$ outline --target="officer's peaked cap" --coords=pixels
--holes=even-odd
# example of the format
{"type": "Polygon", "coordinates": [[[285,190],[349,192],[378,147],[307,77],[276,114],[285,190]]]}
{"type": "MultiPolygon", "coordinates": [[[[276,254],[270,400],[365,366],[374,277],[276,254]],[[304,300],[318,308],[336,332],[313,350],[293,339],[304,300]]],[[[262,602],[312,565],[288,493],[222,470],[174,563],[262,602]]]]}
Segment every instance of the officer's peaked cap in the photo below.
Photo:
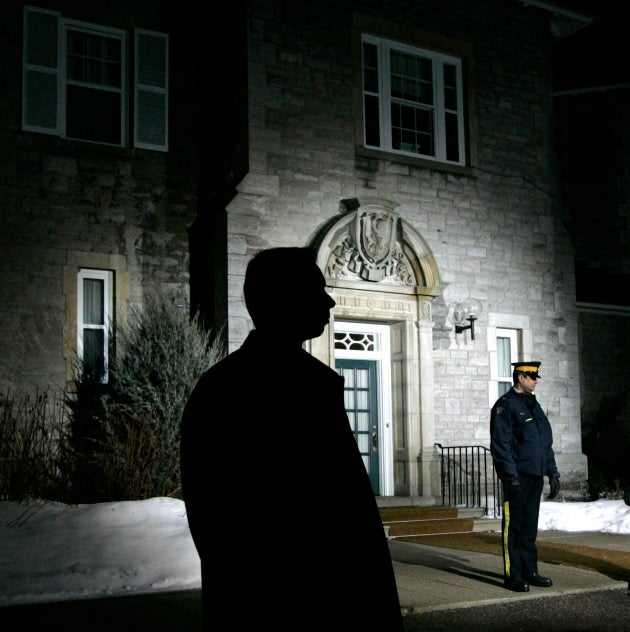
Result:
{"type": "Polygon", "coordinates": [[[536,361],[523,361],[512,363],[513,369],[514,372],[518,372],[526,374],[537,379],[540,379],[539,368],[542,362],[536,361]]]}

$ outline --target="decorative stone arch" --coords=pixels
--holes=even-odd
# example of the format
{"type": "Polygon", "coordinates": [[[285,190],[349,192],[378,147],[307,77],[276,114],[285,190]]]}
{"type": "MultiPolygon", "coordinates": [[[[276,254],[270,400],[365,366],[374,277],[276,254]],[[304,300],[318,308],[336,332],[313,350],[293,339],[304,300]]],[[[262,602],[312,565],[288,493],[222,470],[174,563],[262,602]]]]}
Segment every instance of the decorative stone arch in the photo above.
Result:
{"type": "Polygon", "coordinates": [[[335,325],[343,322],[387,324],[391,335],[391,372],[397,379],[393,381],[392,401],[394,406],[391,460],[394,484],[394,495],[430,498],[440,494],[439,466],[434,447],[435,441],[432,300],[442,296],[443,286],[434,256],[422,236],[396,213],[397,203],[372,196],[342,200],[339,215],[322,226],[312,243],[318,254],[317,262],[325,277],[328,289],[336,304],[326,334],[310,342],[310,352],[331,366],[335,364],[335,325]]]}
{"type": "Polygon", "coordinates": [[[349,282],[353,284],[366,282],[373,283],[389,286],[389,291],[402,290],[429,297],[441,295],[442,285],[435,260],[427,244],[420,234],[393,210],[399,205],[386,199],[368,197],[342,200],[340,204],[341,217],[333,220],[332,224],[324,227],[315,243],[318,249],[318,264],[327,278],[336,285],[344,285],[349,282]]]}

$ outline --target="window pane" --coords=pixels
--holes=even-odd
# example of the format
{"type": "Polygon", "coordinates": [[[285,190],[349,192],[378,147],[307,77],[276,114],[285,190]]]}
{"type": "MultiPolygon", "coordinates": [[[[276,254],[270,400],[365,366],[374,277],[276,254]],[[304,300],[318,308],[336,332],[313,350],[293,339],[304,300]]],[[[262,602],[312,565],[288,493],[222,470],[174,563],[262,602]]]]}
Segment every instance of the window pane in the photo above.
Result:
{"type": "Polygon", "coordinates": [[[381,143],[380,142],[379,104],[379,100],[377,97],[366,95],[364,101],[365,133],[365,139],[366,145],[370,146],[379,147],[381,143]]]}
{"type": "Polygon", "coordinates": [[[349,334],[349,337],[352,342],[348,348],[351,350],[364,350],[364,334],[349,334]]]}
{"type": "Polygon", "coordinates": [[[357,422],[358,426],[356,430],[365,432],[369,431],[370,426],[369,425],[370,417],[369,413],[363,413],[357,414],[357,422]]]}
{"type": "Polygon", "coordinates": [[[445,113],[446,155],[446,159],[450,161],[454,161],[458,162],[460,158],[459,153],[459,139],[458,120],[456,115],[451,113],[445,113]]]}
{"type": "Polygon", "coordinates": [[[344,383],[346,388],[354,388],[354,373],[353,369],[347,368],[342,368],[342,375],[344,379],[344,383]]]}
{"type": "Polygon", "coordinates": [[[83,279],[83,321],[85,324],[104,325],[104,281],[97,279],[83,279]]]}
{"type": "Polygon", "coordinates": [[[391,96],[417,103],[433,104],[432,69],[431,61],[420,57],[393,51],[390,56],[391,64],[391,96]]]}
{"type": "Polygon", "coordinates": [[[357,369],[356,374],[357,380],[356,384],[357,388],[368,388],[369,384],[369,371],[366,369],[357,369]]]}
{"type": "Polygon", "coordinates": [[[377,54],[377,49],[375,45],[363,43],[363,87],[364,91],[378,93],[378,77],[377,54]]]}
{"type": "Polygon", "coordinates": [[[364,35],[371,42],[363,44],[363,63],[362,67],[365,146],[391,151],[399,151],[449,163],[465,164],[465,139],[463,135],[462,88],[462,71],[461,60],[442,52],[417,49],[405,44],[376,38],[372,35],[364,35]]]}
{"type": "Polygon", "coordinates": [[[361,434],[356,437],[360,453],[368,453],[370,449],[370,436],[363,434],[361,434]]]}
{"type": "Polygon", "coordinates": [[[361,391],[356,391],[356,395],[357,399],[356,406],[357,409],[365,410],[369,408],[369,403],[368,392],[366,389],[361,391]]]}
{"type": "Polygon", "coordinates": [[[392,128],[392,148],[424,155],[434,155],[434,140],[432,111],[421,108],[414,108],[397,104],[392,104],[391,112],[392,128]]]}
{"type": "Polygon", "coordinates": [[[121,145],[121,95],[117,92],[110,92],[96,89],[67,85],[67,136],[71,138],[121,145]]]}
{"type": "Polygon", "coordinates": [[[105,369],[104,346],[104,331],[101,329],[83,329],[83,373],[92,376],[100,376],[104,375],[105,369]]]}
{"type": "Polygon", "coordinates": [[[344,405],[347,410],[355,410],[354,392],[353,390],[344,390],[344,405]]]}
{"type": "Polygon", "coordinates": [[[120,145],[122,141],[121,125],[122,121],[122,41],[116,37],[85,32],[69,28],[66,37],[67,44],[66,67],[67,78],[66,91],[66,134],[69,138],[120,145]]]}
{"type": "Polygon", "coordinates": [[[69,30],[67,39],[68,53],[67,59],[68,79],[104,86],[121,88],[121,45],[118,39],[84,33],[79,31],[69,30]]]}
{"type": "Polygon", "coordinates": [[[349,424],[354,433],[355,431],[356,433],[356,417],[355,413],[351,411],[347,411],[348,421],[349,419],[349,424]]]}
{"type": "Polygon", "coordinates": [[[499,396],[501,396],[508,392],[511,387],[512,386],[510,382],[499,382],[498,387],[498,392],[499,396]]]}
{"type": "Polygon", "coordinates": [[[512,372],[511,367],[511,351],[510,338],[504,337],[497,337],[498,375],[499,377],[506,378],[511,377],[512,372]]]}
{"type": "Polygon", "coordinates": [[[457,95],[456,72],[455,66],[448,64],[443,64],[444,82],[444,96],[445,106],[447,109],[456,111],[458,109],[457,104],[457,95]]]}
{"type": "Polygon", "coordinates": [[[368,473],[369,474],[371,470],[370,469],[370,460],[369,456],[363,455],[362,454],[362,458],[365,466],[368,473]]]}

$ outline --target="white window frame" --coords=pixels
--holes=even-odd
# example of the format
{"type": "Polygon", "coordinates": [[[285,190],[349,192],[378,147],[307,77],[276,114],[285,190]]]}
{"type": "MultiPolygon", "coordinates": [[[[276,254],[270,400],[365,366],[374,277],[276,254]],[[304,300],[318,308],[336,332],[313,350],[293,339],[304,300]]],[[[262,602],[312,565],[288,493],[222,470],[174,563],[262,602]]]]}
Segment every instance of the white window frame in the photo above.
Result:
{"type": "Polygon", "coordinates": [[[120,93],[120,143],[112,143],[89,139],[73,137],[72,140],[126,148],[130,143],[129,130],[131,118],[134,123],[133,138],[135,147],[164,152],[168,152],[168,80],[169,74],[168,51],[169,39],[167,34],[139,29],[134,30],[133,114],[130,110],[130,94],[129,75],[130,69],[128,33],[124,30],[63,18],[60,13],[31,6],[24,6],[22,118],[22,130],[67,137],[67,117],[66,88],[76,82],[67,78],[67,37],[70,30],[119,40],[121,48],[121,88],[88,83],[81,84],[105,91],[116,91],[120,93]]]}
{"type": "Polygon", "coordinates": [[[334,349],[334,357],[341,359],[356,359],[373,360],[377,361],[378,385],[378,414],[380,485],[380,496],[394,496],[393,449],[393,416],[391,370],[390,326],[367,322],[359,322],[334,320],[334,332],[365,333],[375,334],[375,351],[334,349]]]}
{"type": "Polygon", "coordinates": [[[497,332],[502,332],[500,336],[505,337],[507,332],[515,332],[515,344],[511,345],[512,363],[533,355],[533,333],[530,323],[530,317],[525,315],[489,312],[488,317],[487,339],[490,362],[490,378],[488,385],[489,408],[498,400],[498,367],[497,332]]]}
{"type": "MultiPolygon", "coordinates": [[[[363,143],[366,148],[379,150],[447,164],[464,166],[466,161],[465,121],[464,116],[464,89],[462,63],[461,58],[411,46],[366,34],[363,34],[361,55],[362,81],[363,143]],[[422,154],[412,151],[401,150],[393,147],[392,138],[391,104],[398,100],[391,98],[390,52],[394,50],[431,60],[432,64],[433,93],[434,97],[433,110],[434,154],[422,154]],[[455,67],[457,96],[456,101],[456,110],[448,110],[448,113],[455,115],[457,119],[458,151],[458,160],[447,160],[446,125],[445,119],[447,113],[444,100],[444,75],[443,70],[445,63],[455,67]],[[363,85],[364,68],[363,47],[365,43],[375,45],[377,51],[378,93],[366,91],[363,85]],[[368,144],[366,136],[365,99],[366,93],[379,99],[379,145],[368,144]]],[[[423,107],[414,102],[413,107],[423,107]]]]}
{"type": "Polygon", "coordinates": [[[61,25],[60,89],[59,128],[61,136],[75,140],[118,146],[127,146],[127,115],[128,105],[127,82],[127,34],[122,30],[95,25],[73,20],[62,20],[61,25]],[[69,85],[88,87],[105,92],[113,92],[120,95],[120,143],[110,143],[77,137],[68,136],[67,131],[66,90],[69,85]],[[68,53],[67,46],[68,34],[72,31],[88,35],[95,35],[118,41],[120,46],[120,64],[121,84],[119,88],[88,82],[79,82],[68,77],[67,67],[68,53]]]}
{"type": "Polygon", "coordinates": [[[113,271],[82,268],[77,273],[77,358],[81,367],[83,363],[83,338],[85,329],[97,329],[103,331],[103,342],[104,372],[101,378],[101,383],[107,383],[109,379],[109,373],[108,368],[109,364],[110,332],[112,328],[114,309],[114,275],[113,271]],[[103,324],[85,323],[83,319],[84,296],[83,283],[87,279],[93,279],[103,281],[103,324]]]}

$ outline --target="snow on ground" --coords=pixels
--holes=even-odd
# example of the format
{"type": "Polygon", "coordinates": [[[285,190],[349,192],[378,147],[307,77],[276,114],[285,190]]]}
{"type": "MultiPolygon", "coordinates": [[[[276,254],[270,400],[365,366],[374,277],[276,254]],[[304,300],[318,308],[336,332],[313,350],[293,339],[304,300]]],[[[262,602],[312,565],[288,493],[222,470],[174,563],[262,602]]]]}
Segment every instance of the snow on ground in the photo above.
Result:
{"type": "MultiPolygon", "coordinates": [[[[199,589],[201,584],[199,560],[190,535],[183,501],[163,496],[145,500],[75,505],[38,501],[28,503],[0,502],[0,606],[152,592],[199,589]]],[[[630,534],[630,508],[621,500],[601,500],[592,502],[542,502],[539,523],[540,530],[583,531],[630,534]]]]}

